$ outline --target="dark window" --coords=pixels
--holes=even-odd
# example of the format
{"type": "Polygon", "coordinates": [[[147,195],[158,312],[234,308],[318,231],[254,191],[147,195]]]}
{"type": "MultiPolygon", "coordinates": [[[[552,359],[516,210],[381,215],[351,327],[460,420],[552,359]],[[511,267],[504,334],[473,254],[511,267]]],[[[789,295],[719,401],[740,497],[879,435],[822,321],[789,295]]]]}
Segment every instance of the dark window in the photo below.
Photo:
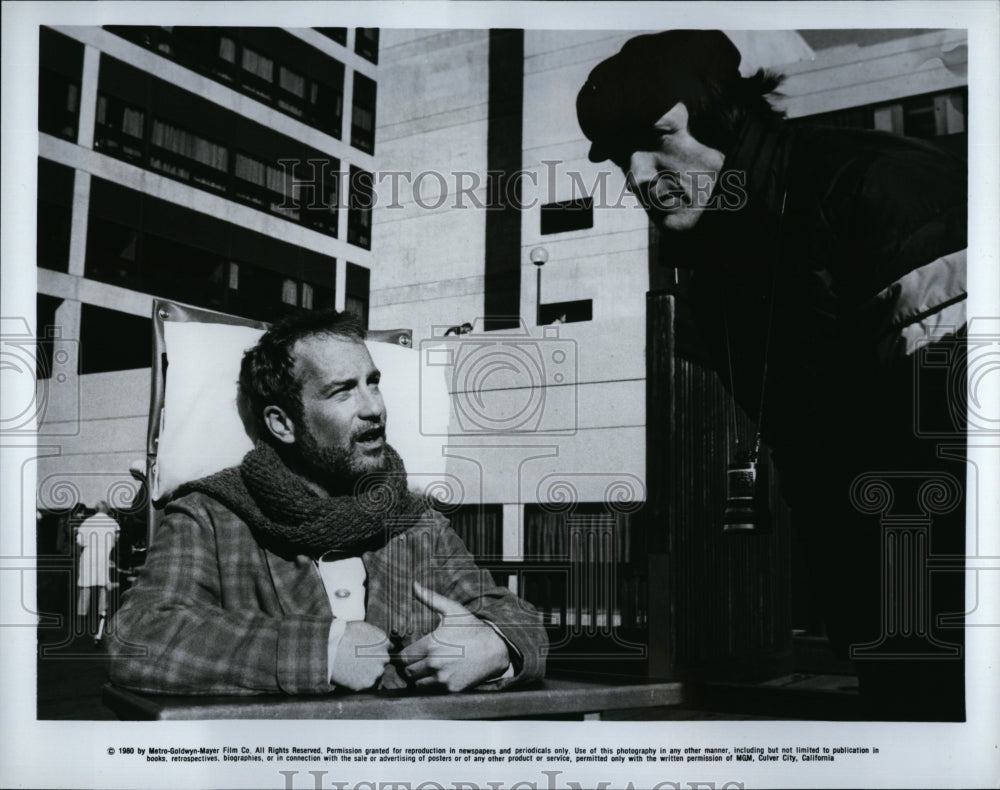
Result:
{"type": "Polygon", "coordinates": [[[151,168],[180,180],[192,182],[196,185],[218,193],[226,193],[228,185],[229,153],[226,146],[161,119],[154,118],[151,125],[149,164],[151,168]]]}
{"type": "Polygon", "coordinates": [[[39,157],[38,164],[37,218],[37,266],[67,273],[71,230],[74,181],[74,170],[68,167],[39,157]]]}
{"type": "Polygon", "coordinates": [[[538,325],[544,325],[570,323],[588,321],[592,320],[592,299],[546,303],[539,305],[538,325]]]}
{"type": "Polygon", "coordinates": [[[98,95],[95,123],[95,149],[120,158],[140,164],[145,156],[145,143],[147,122],[145,110],[111,95],[102,93],[98,95]]]}
{"type": "Polygon", "coordinates": [[[79,374],[87,374],[150,367],[152,356],[151,349],[152,323],[150,319],[83,303],[81,313],[79,361],[79,374]]]}
{"type": "Polygon", "coordinates": [[[323,310],[335,307],[335,290],[331,287],[308,282],[303,282],[301,292],[301,306],[306,309],[311,310],[323,310]]]}
{"type": "Polygon", "coordinates": [[[545,235],[593,228],[593,200],[590,196],[585,198],[563,201],[548,204],[541,206],[541,234],[545,235]]]}
{"type": "Polygon", "coordinates": [[[371,173],[352,166],[350,170],[350,188],[348,204],[348,230],[347,239],[350,243],[367,250],[371,249],[372,212],[374,200],[373,178],[371,173]]]}
{"type": "Polygon", "coordinates": [[[376,93],[377,89],[375,81],[356,71],[354,77],[351,125],[351,145],[369,154],[374,153],[375,135],[376,93]]]}
{"type": "Polygon", "coordinates": [[[39,43],[39,85],[38,130],[43,132],[75,142],[77,138],[80,103],[80,88],[82,79],[83,45],[47,27],[41,27],[39,43]]]}
{"type": "Polygon", "coordinates": [[[204,307],[220,310],[224,308],[224,290],[229,281],[228,261],[225,257],[197,247],[155,234],[144,233],[142,237],[142,291],[204,307]]]}
{"type": "Polygon", "coordinates": [[[282,312],[281,305],[288,303],[284,298],[283,288],[286,279],[282,274],[258,267],[240,263],[230,284],[237,284],[233,300],[236,313],[248,317],[263,320],[273,320],[282,312]]]}
{"type": "Polygon", "coordinates": [[[356,28],[355,52],[373,63],[378,64],[379,32],[379,28],[356,28]]]}
{"type": "Polygon", "coordinates": [[[346,45],[347,39],[347,28],[339,27],[317,27],[315,30],[330,39],[342,45],[346,45]]]}
{"type": "Polygon", "coordinates": [[[52,376],[54,346],[53,339],[56,335],[62,333],[57,329],[56,318],[56,310],[65,300],[39,293],[36,299],[36,315],[37,341],[35,362],[37,379],[48,379],[52,376]]]}
{"type": "Polygon", "coordinates": [[[107,26],[109,31],[244,93],[339,139],[342,131],[344,67],[342,63],[287,32],[276,28],[143,27],[137,26],[107,26]]]}
{"type": "Polygon", "coordinates": [[[343,110],[343,90],[344,68],[341,64],[337,63],[335,68],[331,67],[330,82],[312,82],[308,87],[305,103],[307,118],[312,118],[311,123],[337,139],[341,138],[343,110]]]}
{"type": "Polygon", "coordinates": [[[345,311],[354,314],[363,321],[365,327],[368,328],[369,315],[370,273],[368,269],[347,261],[346,268],[345,299],[345,311]]]}
{"type": "Polygon", "coordinates": [[[85,270],[85,277],[132,289],[141,289],[139,275],[140,233],[138,229],[91,214],[88,225],[85,270]]]}
{"type": "Polygon", "coordinates": [[[337,236],[340,186],[339,160],[327,158],[309,161],[286,161],[282,163],[285,168],[291,198],[289,202],[300,209],[302,223],[333,236],[337,236]]]}
{"type": "Polygon", "coordinates": [[[98,178],[92,179],[85,277],[191,304],[256,319],[273,320],[290,307],[320,308],[334,305],[335,259],[108,182],[98,178]]]}

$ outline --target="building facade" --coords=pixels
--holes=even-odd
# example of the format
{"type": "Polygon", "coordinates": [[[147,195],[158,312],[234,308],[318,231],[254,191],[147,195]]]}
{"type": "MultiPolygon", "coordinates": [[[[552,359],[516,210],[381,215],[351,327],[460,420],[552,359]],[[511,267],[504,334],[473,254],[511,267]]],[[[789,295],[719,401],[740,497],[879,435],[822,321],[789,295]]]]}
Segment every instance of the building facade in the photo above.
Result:
{"type": "Polygon", "coordinates": [[[144,456],[150,385],[152,300],[157,297],[265,321],[292,307],[348,309],[367,319],[372,250],[370,184],[374,168],[379,30],[335,28],[299,29],[104,26],[40,29],[39,51],[38,268],[39,390],[47,402],[39,437],[59,437],[55,454],[39,461],[39,509],[66,506],[61,495],[51,502],[53,487],[92,507],[144,456]]]}

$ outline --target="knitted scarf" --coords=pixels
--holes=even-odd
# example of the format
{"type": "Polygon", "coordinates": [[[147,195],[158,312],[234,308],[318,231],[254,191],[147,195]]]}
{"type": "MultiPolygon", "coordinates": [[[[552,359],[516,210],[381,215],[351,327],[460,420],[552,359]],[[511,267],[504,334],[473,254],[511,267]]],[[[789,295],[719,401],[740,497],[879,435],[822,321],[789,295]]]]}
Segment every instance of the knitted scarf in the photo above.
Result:
{"type": "Polygon", "coordinates": [[[394,449],[386,444],[387,464],[383,471],[362,476],[351,494],[339,496],[320,496],[307,486],[302,477],[288,468],[274,448],[263,442],[245,456],[240,465],[187,484],[178,491],[178,496],[198,490],[220,501],[246,522],[265,541],[294,553],[318,557],[329,551],[356,552],[368,547],[384,544],[391,530],[396,531],[412,526],[428,508],[425,500],[408,489],[405,468],[401,459],[394,449]]]}

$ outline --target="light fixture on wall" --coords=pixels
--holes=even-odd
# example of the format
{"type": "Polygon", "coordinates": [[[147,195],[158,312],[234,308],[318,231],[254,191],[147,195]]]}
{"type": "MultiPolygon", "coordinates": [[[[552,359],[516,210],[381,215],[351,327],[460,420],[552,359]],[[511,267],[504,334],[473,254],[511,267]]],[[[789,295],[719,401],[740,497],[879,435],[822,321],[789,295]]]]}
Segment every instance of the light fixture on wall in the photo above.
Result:
{"type": "Polygon", "coordinates": [[[536,268],[537,274],[536,301],[536,325],[542,325],[541,314],[541,284],[542,268],[549,258],[549,254],[546,248],[540,246],[532,249],[529,254],[529,258],[536,268]]]}

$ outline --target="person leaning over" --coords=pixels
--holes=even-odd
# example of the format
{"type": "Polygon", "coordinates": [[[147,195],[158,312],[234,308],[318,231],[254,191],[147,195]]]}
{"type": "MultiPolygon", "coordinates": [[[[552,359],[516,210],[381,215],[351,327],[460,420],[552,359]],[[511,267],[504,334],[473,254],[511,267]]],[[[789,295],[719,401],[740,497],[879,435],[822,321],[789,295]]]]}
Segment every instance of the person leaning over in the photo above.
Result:
{"type": "Polygon", "coordinates": [[[864,512],[864,481],[885,477],[903,496],[920,482],[957,489],[958,500],[949,512],[934,515],[926,550],[942,556],[964,554],[964,410],[954,408],[940,376],[921,376],[934,358],[952,360],[952,380],[963,383],[967,192],[966,162],[928,143],[875,131],[790,125],[768,99],[782,78],[763,70],[744,78],[739,72],[741,53],[720,30],[673,30],[629,39],[620,52],[595,66],[576,98],[577,120],[591,144],[589,159],[616,163],[661,236],[665,262],[691,270],[686,295],[712,365],[767,441],[806,550],[813,596],[820,601],[832,644],[846,653],[853,647],[863,695],[877,718],[963,718],[962,614],[964,610],[962,573],[916,571],[901,587],[883,566],[887,539],[876,517],[864,512]],[[891,612],[906,610],[911,592],[921,604],[903,614],[917,639],[893,643],[891,612]],[[954,426],[946,460],[935,437],[917,432],[919,423],[954,426]]]}

